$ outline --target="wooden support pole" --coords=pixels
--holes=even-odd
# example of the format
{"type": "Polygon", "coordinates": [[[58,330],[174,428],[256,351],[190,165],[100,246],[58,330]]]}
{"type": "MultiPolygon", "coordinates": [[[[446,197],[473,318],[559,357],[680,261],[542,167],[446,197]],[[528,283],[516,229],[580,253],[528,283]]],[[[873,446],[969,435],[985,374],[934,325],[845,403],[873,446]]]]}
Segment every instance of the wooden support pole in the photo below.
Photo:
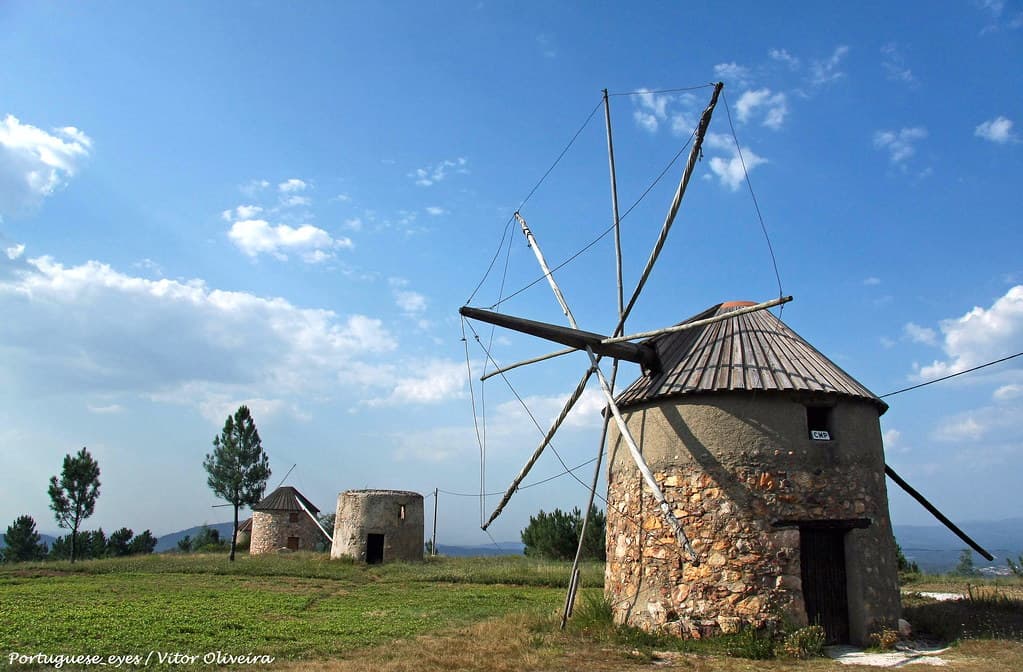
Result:
{"type": "Polygon", "coordinates": [[[431,547],[431,556],[437,556],[437,526],[438,504],[439,488],[435,488],[435,503],[433,521],[433,529],[431,547]]]}
{"type": "Polygon", "coordinates": [[[915,499],[950,530],[987,560],[992,561],[993,557],[990,553],[978,544],[943,514],[920,493],[911,486],[894,471],[889,465],[885,464],[885,472],[894,482],[915,499]]]}

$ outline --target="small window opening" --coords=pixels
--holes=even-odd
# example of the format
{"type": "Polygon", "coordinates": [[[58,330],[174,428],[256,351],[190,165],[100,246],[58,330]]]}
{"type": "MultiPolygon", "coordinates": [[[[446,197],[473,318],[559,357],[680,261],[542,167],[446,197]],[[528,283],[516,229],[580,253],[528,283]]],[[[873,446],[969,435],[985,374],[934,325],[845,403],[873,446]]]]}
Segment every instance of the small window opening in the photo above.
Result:
{"type": "Polygon", "coordinates": [[[290,512],[289,515],[289,523],[297,523],[299,520],[299,516],[298,512],[290,512]]]}
{"type": "Polygon", "coordinates": [[[300,541],[299,537],[295,536],[287,537],[287,548],[293,550],[298,550],[300,547],[300,541]]]}
{"type": "Polygon", "coordinates": [[[400,505],[399,516],[401,520],[405,520],[405,505],[400,505]]]}
{"type": "Polygon", "coordinates": [[[831,417],[831,408],[823,406],[806,406],[807,420],[807,425],[809,432],[809,438],[813,440],[824,441],[829,441],[832,439],[830,423],[831,417]]]}

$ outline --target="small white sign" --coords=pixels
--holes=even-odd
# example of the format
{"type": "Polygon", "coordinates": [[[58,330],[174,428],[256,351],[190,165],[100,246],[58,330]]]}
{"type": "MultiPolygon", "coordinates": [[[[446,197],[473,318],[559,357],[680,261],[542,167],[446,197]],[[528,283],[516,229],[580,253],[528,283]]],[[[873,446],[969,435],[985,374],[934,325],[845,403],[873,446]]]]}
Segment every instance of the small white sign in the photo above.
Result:
{"type": "Polygon", "coordinates": [[[824,430],[811,430],[810,435],[813,440],[830,441],[831,439],[829,432],[824,430]]]}

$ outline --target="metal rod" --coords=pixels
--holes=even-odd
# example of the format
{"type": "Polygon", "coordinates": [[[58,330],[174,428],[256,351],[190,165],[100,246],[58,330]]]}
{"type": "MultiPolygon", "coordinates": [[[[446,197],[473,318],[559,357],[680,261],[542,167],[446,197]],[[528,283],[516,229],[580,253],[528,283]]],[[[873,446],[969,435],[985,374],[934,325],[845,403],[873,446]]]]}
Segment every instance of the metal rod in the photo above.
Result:
{"type": "Polygon", "coordinates": [[[692,321],[666,328],[622,336],[607,338],[601,343],[611,344],[646,338],[693,329],[729,319],[742,315],[766,309],[787,303],[793,300],[793,296],[785,296],[758,304],[730,311],[727,313],[704,319],[692,321]]]}
{"type": "MultiPolygon", "coordinates": [[[[608,151],[613,225],[614,223],[618,321],[614,336],[620,335],[624,327],[623,259],[622,255],[616,174],[608,90],[604,88],[603,95],[608,151]]],[[[590,490],[581,526],[579,539],[571,573],[571,581],[561,622],[562,630],[572,614],[578,587],[579,569],[587,529],[602,465],[602,459],[611,415],[604,413],[601,436],[590,490]]],[[[615,359],[612,364],[611,387],[613,392],[618,371],[619,360],[615,359]]]]}
{"type": "Polygon", "coordinates": [[[987,560],[992,561],[993,557],[990,553],[978,544],[943,514],[920,493],[911,486],[894,471],[889,465],[885,464],[885,473],[898,485],[915,499],[950,530],[987,560]]]}
{"type": "MultiPolygon", "coordinates": [[[[602,430],[590,491],[581,527],[577,549],[572,568],[572,576],[576,578],[583,549],[585,536],[601,470],[603,453],[607,437],[610,419],[610,415],[605,413],[603,419],[602,430]]],[[[565,625],[573,610],[576,591],[570,588],[561,622],[561,629],[564,629],[565,625]]],[[[617,374],[619,360],[615,360],[612,365],[611,383],[613,387],[617,374]]]]}
{"type": "Polygon", "coordinates": [[[577,352],[579,348],[570,347],[554,352],[514,363],[497,369],[482,376],[479,380],[484,381],[494,376],[505,373],[516,368],[530,364],[536,363],[575,352],[577,352]]]}

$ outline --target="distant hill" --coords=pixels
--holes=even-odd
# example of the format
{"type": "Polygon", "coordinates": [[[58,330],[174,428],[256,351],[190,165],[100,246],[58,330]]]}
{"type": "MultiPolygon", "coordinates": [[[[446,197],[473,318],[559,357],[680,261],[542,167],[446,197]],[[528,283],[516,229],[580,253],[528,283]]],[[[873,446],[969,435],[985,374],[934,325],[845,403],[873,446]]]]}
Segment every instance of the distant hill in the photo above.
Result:
{"type": "Polygon", "coordinates": [[[197,526],[171,533],[166,534],[160,537],[154,551],[158,553],[176,549],[179,541],[187,535],[194,539],[199,532],[204,527],[209,527],[218,530],[222,539],[230,539],[233,529],[233,521],[197,526]]]}
{"type": "MultiPolygon", "coordinates": [[[[915,526],[909,525],[894,525],[894,533],[897,541],[908,559],[917,563],[924,572],[940,573],[950,571],[957,565],[961,551],[969,546],[942,525],[915,526]]],[[[979,544],[995,556],[995,561],[989,562],[975,554],[974,561],[977,568],[992,567],[999,570],[1006,567],[1005,557],[1017,558],[1023,551],[1023,518],[1012,518],[996,521],[973,521],[957,522],[958,526],[979,544]]]]}
{"type": "Polygon", "coordinates": [[[511,555],[523,555],[524,544],[517,542],[500,542],[495,546],[494,544],[480,545],[468,545],[464,546],[456,545],[447,545],[438,543],[438,551],[440,555],[452,557],[504,556],[511,555]]]}
{"type": "MultiPolygon", "coordinates": [[[[40,540],[50,547],[57,537],[53,537],[55,536],[39,533],[40,540]]],[[[5,540],[4,529],[0,527],[0,549],[4,548],[6,547],[5,540]]]]}

